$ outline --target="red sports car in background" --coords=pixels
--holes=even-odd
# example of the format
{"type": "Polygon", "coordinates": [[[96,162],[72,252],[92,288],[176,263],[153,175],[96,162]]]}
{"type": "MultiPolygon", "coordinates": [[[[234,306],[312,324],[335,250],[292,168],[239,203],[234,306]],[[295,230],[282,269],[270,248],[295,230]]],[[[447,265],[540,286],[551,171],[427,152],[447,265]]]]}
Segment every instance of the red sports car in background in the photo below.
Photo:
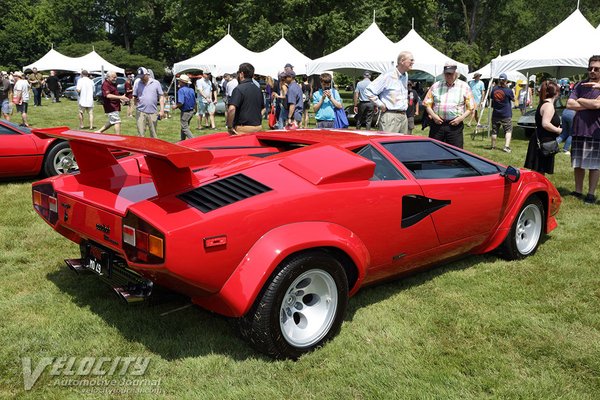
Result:
{"type": "Polygon", "coordinates": [[[240,332],[259,350],[275,358],[295,358],[321,345],[340,330],[349,297],[366,285],[393,278],[462,256],[497,250],[510,260],[534,254],[544,233],[554,230],[561,199],[553,185],[539,173],[503,166],[457,148],[423,137],[328,130],[272,131],[233,137],[223,132],[174,144],[147,138],[95,134],[55,128],[33,131],[40,136],[68,140],[79,163],[80,173],[57,176],[35,183],[32,190],[34,208],[57,232],[80,245],[81,259],[65,260],[75,270],[93,271],[127,301],[141,300],[149,296],[155,283],[188,295],[196,305],[239,320],[240,332]],[[108,149],[113,147],[135,153],[118,161],[108,149]]]}
{"type": "Polygon", "coordinates": [[[52,176],[78,168],[67,141],[50,138],[42,139],[32,134],[30,129],[5,120],[0,120],[0,178],[13,177],[24,177],[40,175],[52,176]]]}

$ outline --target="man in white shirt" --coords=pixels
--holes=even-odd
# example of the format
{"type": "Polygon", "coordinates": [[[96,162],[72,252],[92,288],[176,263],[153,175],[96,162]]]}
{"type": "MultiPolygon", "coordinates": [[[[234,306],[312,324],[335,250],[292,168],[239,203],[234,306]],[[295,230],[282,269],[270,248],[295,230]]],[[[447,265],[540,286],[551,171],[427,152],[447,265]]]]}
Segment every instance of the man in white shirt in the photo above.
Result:
{"type": "Polygon", "coordinates": [[[89,118],[89,129],[93,129],[93,123],[94,115],[93,117],[94,99],[94,83],[89,77],[88,71],[82,70],[80,78],[77,83],[76,89],[79,97],[78,99],[79,109],[78,118],[79,116],[79,129],[84,129],[83,122],[84,113],[87,111],[89,118]]]}
{"type": "Polygon", "coordinates": [[[29,92],[29,84],[27,80],[28,79],[24,79],[23,74],[19,71],[13,72],[13,77],[15,81],[13,92],[13,102],[16,106],[18,112],[20,112],[22,117],[22,123],[19,125],[22,126],[29,127],[27,116],[28,102],[30,97],[29,92]]]}

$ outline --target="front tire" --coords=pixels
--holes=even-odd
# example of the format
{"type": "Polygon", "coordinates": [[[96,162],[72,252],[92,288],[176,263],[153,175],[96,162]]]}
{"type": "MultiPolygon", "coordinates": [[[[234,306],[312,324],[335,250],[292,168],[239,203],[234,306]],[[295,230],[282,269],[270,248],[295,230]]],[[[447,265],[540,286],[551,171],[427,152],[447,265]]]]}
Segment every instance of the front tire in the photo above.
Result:
{"type": "Polygon", "coordinates": [[[78,168],[72,151],[68,143],[63,141],[50,148],[44,161],[44,174],[48,177],[65,173],[78,168]]]}
{"type": "Polygon", "coordinates": [[[270,356],[279,359],[296,358],[319,347],[338,333],[344,318],[348,301],[348,286],[347,277],[340,262],[325,252],[312,251],[291,257],[281,265],[259,296],[250,311],[240,319],[240,330],[243,337],[248,340],[253,347],[270,356]]]}
{"type": "Polygon", "coordinates": [[[500,248],[501,255],[505,258],[511,260],[522,259],[535,253],[539,245],[544,226],[545,216],[544,208],[539,198],[535,196],[531,196],[522,206],[506,238],[500,248]]]}

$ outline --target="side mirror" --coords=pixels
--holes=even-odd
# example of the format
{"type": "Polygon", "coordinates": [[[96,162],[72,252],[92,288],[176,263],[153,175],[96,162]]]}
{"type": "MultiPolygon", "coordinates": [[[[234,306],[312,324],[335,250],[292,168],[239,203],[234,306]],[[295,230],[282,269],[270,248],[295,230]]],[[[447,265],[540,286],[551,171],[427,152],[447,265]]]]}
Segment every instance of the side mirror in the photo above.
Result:
{"type": "Polygon", "coordinates": [[[505,179],[512,183],[514,183],[518,181],[520,177],[520,170],[514,167],[510,166],[508,166],[503,174],[500,174],[505,177],[505,179]]]}

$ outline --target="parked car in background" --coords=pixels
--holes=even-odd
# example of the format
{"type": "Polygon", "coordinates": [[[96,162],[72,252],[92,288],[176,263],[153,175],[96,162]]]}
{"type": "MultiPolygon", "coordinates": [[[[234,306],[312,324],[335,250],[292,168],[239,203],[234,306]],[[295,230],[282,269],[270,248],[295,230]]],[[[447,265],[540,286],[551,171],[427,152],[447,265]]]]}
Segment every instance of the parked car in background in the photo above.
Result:
{"type": "MultiPolygon", "coordinates": [[[[525,133],[525,136],[529,138],[535,133],[536,126],[535,119],[536,109],[531,109],[519,118],[517,122],[517,126],[523,128],[525,133]]],[[[554,106],[557,114],[561,117],[565,107],[561,101],[559,97],[555,102],[554,106]]],[[[513,110],[513,112],[517,112],[517,110],[513,110]]]]}
{"type": "MultiPolygon", "coordinates": [[[[104,79],[100,77],[96,77],[92,79],[94,84],[94,100],[101,101],[102,97],[102,93],[101,86],[104,79]]],[[[72,85],[64,91],[63,96],[69,99],[74,100],[78,100],[78,94],[76,89],[76,85],[72,85]]],[[[118,76],[117,79],[117,88],[120,94],[125,94],[125,84],[126,78],[118,76]]]]}
{"type": "Polygon", "coordinates": [[[81,257],[64,260],[73,270],[92,273],[112,287],[119,297],[129,303],[145,300],[159,284],[189,296],[194,304],[237,320],[241,335],[259,350],[275,358],[297,358],[336,336],[346,318],[348,299],[365,286],[391,279],[464,256],[495,251],[512,260],[533,255],[546,234],[556,228],[561,198],[551,181],[537,172],[502,165],[449,145],[425,137],[347,130],[301,130],[260,132],[233,137],[224,132],[173,143],[147,138],[68,131],[66,127],[34,130],[36,135],[71,141],[76,157],[81,160],[79,173],[50,178],[32,184],[33,208],[57,232],[77,244],[81,257]],[[110,148],[131,151],[135,155],[118,160],[110,156],[110,148]]]}
{"type": "Polygon", "coordinates": [[[30,129],[2,119],[0,123],[0,178],[13,177],[24,177],[40,175],[51,176],[77,169],[77,164],[67,141],[52,138],[42,139],[32,133],[30,129]]]}

